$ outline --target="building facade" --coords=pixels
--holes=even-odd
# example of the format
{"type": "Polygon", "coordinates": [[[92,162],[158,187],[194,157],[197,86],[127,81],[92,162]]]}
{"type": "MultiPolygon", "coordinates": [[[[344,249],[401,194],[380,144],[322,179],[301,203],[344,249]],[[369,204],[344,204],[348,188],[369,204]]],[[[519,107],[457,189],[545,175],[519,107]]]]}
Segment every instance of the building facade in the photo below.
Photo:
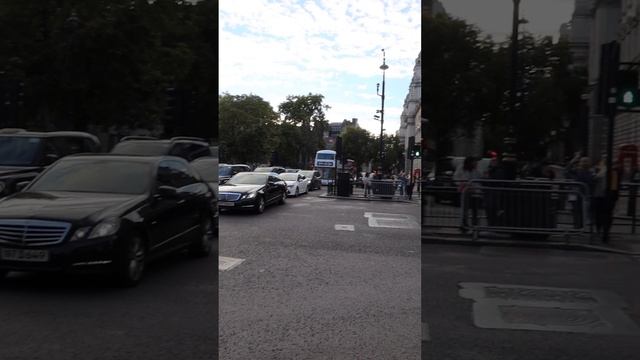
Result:
{"type": "Polygon", "coordinates": [[[404,146],[405,161],[404,166],[405,171],[411,171],[411,169],[420,169],[420,159],[411,160],[408,155],[411,153],[410,142],[410,138],[413,138],[415,144],[420,144],[422,137],[420,124],[421,104],[421,51],[415,62],[413,74],[408,93],[406,96],[400,121],[400,128],[397,133],[404,146]]]}

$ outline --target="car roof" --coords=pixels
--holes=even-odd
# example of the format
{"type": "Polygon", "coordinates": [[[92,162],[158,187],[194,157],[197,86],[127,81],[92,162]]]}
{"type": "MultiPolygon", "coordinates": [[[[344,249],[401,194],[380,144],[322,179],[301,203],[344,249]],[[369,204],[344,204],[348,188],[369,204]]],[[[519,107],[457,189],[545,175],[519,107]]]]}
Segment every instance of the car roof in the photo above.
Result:
{"type": "MultiPolygon", "coordinates": [[[[194,159],[191,161],[192,163],[198,161],[213,161],[218,162],[218,158],[211,156],[204,156],[206,157],[201,157],[194,159]]],[[[223,165],[225,164],[221,164],[219,165],[223,165]]]]}
{"type": "Polygon", "coordinates": [[[261,174],[265,174],[273,176],[279,177],[280,174],[273,172],[263,172],[257,171],[259,172],[254,171],[252,172],[248,172],[246,173],[261,174]]]}
{"type": "MultiPolygon", "coordinates": [[[[92,140],[99,144],[100,142],[98,138],[94,135],[89,133],[78,131],[53,131],[49,132],[29,131],[24,130],[20,129],[14,129],[17,131],[6,132],[0,131],[0,136],[6,136],[37,137],[45,138],[56,137],[80,137],[92,140]]],[[[8,130],[6,129],[0,129],[1,130],[8,130]]]]}
{"type": "Polygon", "coordinates": [[[170,160],[188,163],[185,159],[175,156],[163,155],[159,156],[155,155],[151,156],[145,155],[127,155],[123,154],[101,153],[80,153],[76,154],[68,155],[60,160],[80,158],[85,159],[96,159],[119,160],[128,160],[138,162],[143,162],[154,163],[159,162],[163,160],[170,160]]]}
{"type": "Polygon", "coordinates": [[[175,137],[168,139],[159,139],[154,137],[146,136],[126,136],[120,139],[119,143],[130,142],[146,142],[165,143],[169,144],[178,143],[196,143],[203,146],[212,147],[205,139],[192,137],[175,137]]]}

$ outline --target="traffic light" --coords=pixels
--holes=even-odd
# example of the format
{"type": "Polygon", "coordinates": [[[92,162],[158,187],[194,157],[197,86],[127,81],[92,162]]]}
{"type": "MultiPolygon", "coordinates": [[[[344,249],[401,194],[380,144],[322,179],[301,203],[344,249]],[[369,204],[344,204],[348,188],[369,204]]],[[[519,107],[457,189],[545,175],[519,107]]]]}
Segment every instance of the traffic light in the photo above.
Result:
{"type": "Polygon", "coordinates": [[[421,158],[421,145],[419,144],[415,144],[413,148],[412,154],[413,152],[413,158],[421,158]]]}
{"type": "Polygon", "coordinates": [[[408,145],[407,150],[409,153],[407,157],[410,159],[413,159],[415,155],[414,153],[415,145],[415,138],[416,137],[412,136],[408,138],[408,145]]]}
{"type": "Polygon", "coordinates": [[[618,73],[617,102],[618,106],[622,106],[626,108],[632,108],[640,105],[640,102],[638,98],[639,93],[638,86],[638,72],[634,70],[620,70],[618,73]]]}

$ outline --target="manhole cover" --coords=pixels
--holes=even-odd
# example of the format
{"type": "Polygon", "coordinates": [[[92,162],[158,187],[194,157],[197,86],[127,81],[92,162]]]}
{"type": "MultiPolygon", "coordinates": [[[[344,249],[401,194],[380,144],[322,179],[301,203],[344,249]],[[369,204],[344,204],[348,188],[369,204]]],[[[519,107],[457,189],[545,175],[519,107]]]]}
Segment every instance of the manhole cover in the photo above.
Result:
{"type": "Polygon", "coordinates": [[[519,300],[542,301],[581,303],[598,303],[597,299],[593,297],[589,291],[566,290],[546,289],[519,288],[513,287],[502,287],[490,286],[485,288],[486,298],[491,299],[519,300]]]}

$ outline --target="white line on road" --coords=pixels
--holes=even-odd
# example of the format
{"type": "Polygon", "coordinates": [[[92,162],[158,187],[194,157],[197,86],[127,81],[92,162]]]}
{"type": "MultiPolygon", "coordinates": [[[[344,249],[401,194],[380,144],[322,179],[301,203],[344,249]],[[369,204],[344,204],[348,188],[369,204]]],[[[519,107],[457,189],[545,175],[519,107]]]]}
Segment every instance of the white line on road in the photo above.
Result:
{"type": "Polygon", "coordinates": [[[344,225],[336,224],[335,226],[335,230],[342,231],[355,231],[354,225],[344,225]]]}
{"type": "Polygon", "coordinates": [[[227,271],[241,264],[245,259],[226,257],[219,256],[219,271],[227,271]]]}

